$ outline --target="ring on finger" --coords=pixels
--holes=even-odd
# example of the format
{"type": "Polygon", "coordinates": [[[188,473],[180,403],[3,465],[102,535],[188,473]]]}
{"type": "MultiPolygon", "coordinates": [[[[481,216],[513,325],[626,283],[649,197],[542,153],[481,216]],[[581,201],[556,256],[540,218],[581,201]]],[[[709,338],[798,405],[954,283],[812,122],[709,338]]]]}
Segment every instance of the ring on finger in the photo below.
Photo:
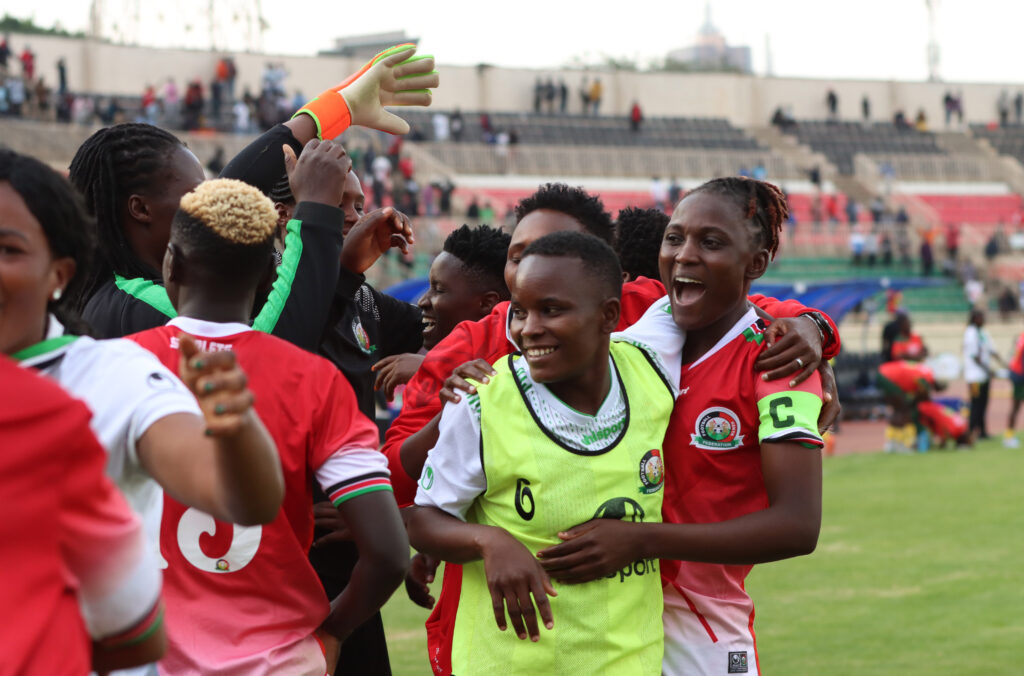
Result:
{"type": "Polygon", "coordinates": [[[796,362],[800,368],[804,368],[804,364],[801,358],[797,356],[796,361],[796,362]]]}

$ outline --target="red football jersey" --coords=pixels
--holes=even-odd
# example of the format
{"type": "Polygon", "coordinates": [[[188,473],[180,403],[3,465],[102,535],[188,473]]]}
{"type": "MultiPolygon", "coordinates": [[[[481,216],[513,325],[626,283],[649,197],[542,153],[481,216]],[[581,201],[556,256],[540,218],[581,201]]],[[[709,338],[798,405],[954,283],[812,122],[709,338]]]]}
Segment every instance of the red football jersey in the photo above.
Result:
{"type": "MultiPolygon", "coordinates": [[[[663,520],[674,523],[715,523],[735,518],[769,507],[761,467],[761,441],[792,442],[815,446],[824,445],[816,429],[822,401],[821,379],[817,373],[796,387],[789,387],[788,378],[765,382],[752,366],[764,348],[764,323],[750,312],[715,347],[694,363],[683,365],[678,396],[664,445],[666,472],[663,520]]],[[[663,560],[662,577],[684,597],[693,612],[712,621],[701,620],[713,641],[712,625],[742,625],[735,628],[744,631],[753,620],[753,605],[744,589],[744,579],[752,567],[663,560]]]]}
{"type": "Polygon", "coordinates": [[[907,395],[914,395],[928,391],[929,387],[935,387],[935,380],[931,368],[922,363],[903,361],[890,361],[882,364],[879,368],[879,373],[894,384],[907,395]]]}
{"type": "Polygon", "coordinates": [[[54,383],[0,356],[0,499],[7,512],[0,526],[0,570],[0,609],[0,675],[88,674],[91,648],[79,603],[88,608],[90,599],[104,600],[124,594],[138,602],[138,607],[92,607],[93,617],[106,627],[104,634],[125,630],[145,619],[160,591],[153,559],[144,560],[145,545],[141,524],[112,482],[105,475],[106,454],[90,430],[88,410],[54,383]],[[151,581],[143,585],[133,570],[141,563],[149,566],[151,581]]]}
{"type": "MultiPolygon", "coordinates": [[[[263,526],[244,527],[220,522],[165,495],[161,532],[161,551],[168,565],[164,576],[169,650],[159,669],[167,674],[322,674],[324,656],[312,634],[330,612],[325,593],[307,557],[313,534],[312,479],[315,471],[340,451],[377,448],[377,427],[360,413],[350,385],[330,362],[275,337],[237,324],[215,324],[180,318],[167,325],[128,337],[155,353],[162,363],[176,371],[179,359],[178,337],[184,330],[195,336],[203,350],[233,350],[255,396],[255,410],[278,446],[285,483],[285,499],[276,520],[263,526]]],[[[364,491],[368,481],[387,484],[386,470],[378,477],[357,476],[327,493],[337,503],[353,491],[364,491]]]]}

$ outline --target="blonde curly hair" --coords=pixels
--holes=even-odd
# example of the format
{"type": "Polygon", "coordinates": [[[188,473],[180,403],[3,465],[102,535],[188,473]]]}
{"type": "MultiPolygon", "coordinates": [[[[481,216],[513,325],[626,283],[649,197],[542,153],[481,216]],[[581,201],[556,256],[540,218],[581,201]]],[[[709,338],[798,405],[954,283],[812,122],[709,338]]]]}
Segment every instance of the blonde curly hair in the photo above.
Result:
{"type": "Polygon", "coordinates": [[[254,245],[264,242],[274,235],[278,218],[273,203],[258,189],[242,181],[234,179],[215,179],[201,182],[194,190],[182,196],[179,207],[181,211],[200,222],[226,241],[242,245],[254,245]]]}

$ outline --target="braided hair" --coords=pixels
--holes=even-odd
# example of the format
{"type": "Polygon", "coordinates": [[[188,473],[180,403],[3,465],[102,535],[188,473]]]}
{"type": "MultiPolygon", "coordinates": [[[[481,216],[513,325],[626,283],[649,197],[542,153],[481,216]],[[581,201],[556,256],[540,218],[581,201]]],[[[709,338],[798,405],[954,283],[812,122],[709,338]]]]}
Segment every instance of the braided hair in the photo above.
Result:
{"type": "Polygon", "coordinates": [[[782,227],[788,217],[789,211],[785,196],[777,186],[767,182],[741,176],[731,176],[713,179],[701,185],[690,193],[706,193],[725,196],[739,209],[745,219],[758,229],[758,244],[765,247],[769,253],[770,260],[774,260],[779,246],[782,227]]]}
{"type": "Polygon", "coordinates": [[[80,309],[99,286],[112,278],[115,273],[127,278],[155,276],[155,272],[139,259],[133,251],[125,233],[121,219],[121,210],[126,199],[132,194],[154,184],[173,152],[184,144],[169,132],[149,124],[125,123],[101,129],[88,138],[77,151],[70,165],[68,177],[84,198],[87,210],[96,220],[98,243],[96,261],[78,297],[74,299],[80,309]]]}

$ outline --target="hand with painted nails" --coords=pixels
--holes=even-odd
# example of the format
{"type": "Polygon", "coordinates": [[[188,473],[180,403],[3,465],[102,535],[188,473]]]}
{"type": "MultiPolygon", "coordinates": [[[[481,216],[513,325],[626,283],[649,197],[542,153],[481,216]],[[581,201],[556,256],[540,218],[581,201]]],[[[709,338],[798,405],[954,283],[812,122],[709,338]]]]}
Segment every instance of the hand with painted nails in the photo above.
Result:
{"type": "Polygon", "coordinates": [[[207,352],[201,351],[194,337],[182,333],[179,337],[179,377],[195,396],[206,421],[206,435],[220,437],[236,434],[248,422],[247,418],[252,414],[254,395],[248,387],[248,378],[238,364],[233,352],[227,351],[207,352]]]}

